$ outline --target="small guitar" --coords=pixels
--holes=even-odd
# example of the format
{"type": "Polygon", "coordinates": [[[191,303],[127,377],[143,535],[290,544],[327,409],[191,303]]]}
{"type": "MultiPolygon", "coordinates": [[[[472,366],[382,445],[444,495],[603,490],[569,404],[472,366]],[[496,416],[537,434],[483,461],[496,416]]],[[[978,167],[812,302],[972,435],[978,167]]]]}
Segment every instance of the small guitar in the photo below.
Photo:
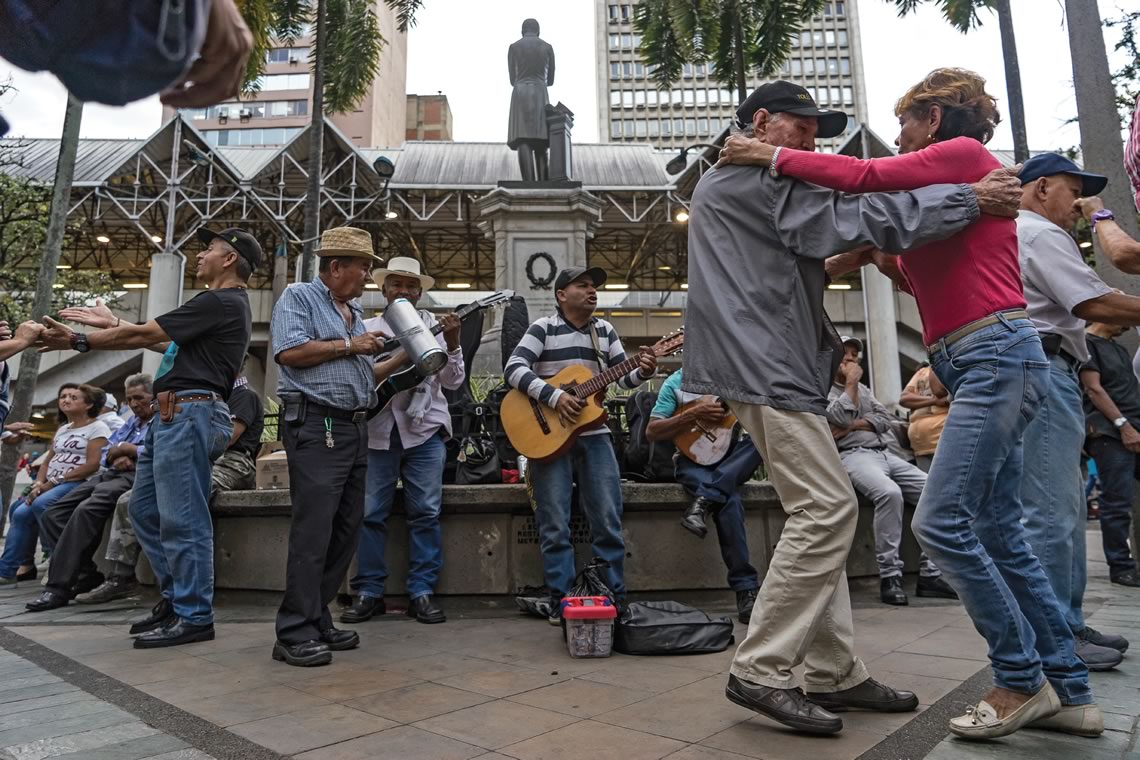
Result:
{"type": "MultiPolygon", "coordinates": [[[[737,418],[730,412],[723,401],[720,402],[726,413],[723,419],[717,423],[708,423],[697,421],[689,428],[676,435],[672,440],[680,453],[698,465],[709,466],[717,464],[724,458],[732,446],[737,418]]],[[[699,399],[690,402],[679,408],[674,416],[680,415],[703,401],[699,399]]]]}
{"type": "MultiPolygon", "coordinates": [[[[376,386],[377,404],[369,410],[367,417],[371,419],[385,409],[398,393],[414,388],[427,377],[410,361],[408,367],[391,375],[376,386]]],[[[502,290],[464,306],[454,313],[461,321],[471,315],[484,309],[505,306],[515,294],[513,290],[502,290]]],[[[384,343],[383,353],[388,353],[399,348],[399,341],[393,337],[384,343]]],[[[433,336],[443,332],[443,323],[438,323],[430,329],[433,336]]]]}
{"type": "MultiPolygon", "coordinates": [[[[593,376],[588,368],[580,365],[568,366],[546,382],[583,400],[588,400],[576,422],[571,427],[564,427],[557,413],[549,407],[536,401],[521,391],[513,389],[505,396],[500,409],[501,424],[511,443],[518,452],[531,460],[542,462],[558,457],[572,445],[581,432],[605,425],[608,418],[602,403],[606,388],[638,367],[639,360],[636,355],[619,364],[593,376]]],[[[657,357],[669,356],[683,348],[684,337],[683,328],[658,341],[651,349],[657,357]]]]}

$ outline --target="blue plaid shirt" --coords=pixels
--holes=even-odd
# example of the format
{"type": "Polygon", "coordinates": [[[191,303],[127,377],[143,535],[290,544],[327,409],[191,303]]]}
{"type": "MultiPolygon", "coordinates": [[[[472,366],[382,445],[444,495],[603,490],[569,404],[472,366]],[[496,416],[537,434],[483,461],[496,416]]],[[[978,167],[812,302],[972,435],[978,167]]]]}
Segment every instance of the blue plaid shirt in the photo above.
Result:
{"type": "MultiPolygon", "coordinates": [[[[351,330],[347,330],[344,320],[338,312],[328,288],[319,277],[311,282],[289,285],[273,308],[271,327],[274,357],[285,351],[312,341],[340,341],[365,333],[362,306],[355,300],[349,303],[353,318],[351,330]]],[[[298,392],[317,403],[344,410],[358,410],[370,408],[376,401],[371,357],[366,356],[342,356],[311,367],[290,367],[279,364],[278,392],[298,392]]]]}
{"type": "Polygon", "coordinates": [[[102,449],[100,466],[105,469],[111,466],[106,460],[106,456],[109,449],[121,443],[129,443],[137,446],[137,457],[141,457],[145,448],[144,441],[151,420],[143,421],[137,415],[131,417],[126,423],[112,433],[108,439],[107,445],[102,449]]]}

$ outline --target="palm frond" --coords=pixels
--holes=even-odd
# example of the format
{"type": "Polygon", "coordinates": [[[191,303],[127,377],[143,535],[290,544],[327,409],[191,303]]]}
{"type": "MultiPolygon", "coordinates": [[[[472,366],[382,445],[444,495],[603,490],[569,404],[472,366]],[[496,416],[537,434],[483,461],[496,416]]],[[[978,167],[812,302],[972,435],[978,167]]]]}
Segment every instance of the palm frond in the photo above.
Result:
{"type": "Polygon", "coordinates": [[[247,97],[256,95],[261,85],[261,78],[266,62],[266,53],[273,46],[274,12],[272,0],[238,0],[237,5],[252,35],[253,42],[241,88],[241,95],[247,97]]]}
{"type": "Polygon", "coordinates": [[[273,23],[272,33],[283,46],[291,47],[301,35],[305,25],[312,21],[312,9],[310,0],[269,0],[271,8],[273,23]]]}
{"type": "Polygon", "coordinates": [[[751,30],[752,35],[748,42],[748,63],[759,77],[770,77],[776,74],[791,52],[793,37],[799,34],[801,27],[799,3],[794,0],[752,0],[757,16],[757,21],[751,30]]]}
{"type": "Polygon", "coordinates": [[[327,13],[324,70],[324,108],[327,113],[344,113],[355,107],[365,96],[378,72],[381,53],[386,42],[381,34],[373,3],[368,0],[326,0],[327,13]]]}
{"type": "Polygon", "coordinates": [[[962,33],[966,33],[973,29],[981,26],[981,20],[977,12],[979,8],[993,9],[995,0],[938,0],[939,6],[943,16],[949,24],[962,33]]]}
{"type": "Polygon", "coordinates": [[[666,89],[681,77],[683,63],[685,62],[684,45],[677,34],[673,24],[670,12],[670,0],[644,0],[635,7],[634,16],[634,28],[641,37],[641,59],[649,66],[654,67],[650,77],[660,89],[666,89]]]}
{"type": "Polygon", "coordinates": [[[692,61],[703,61],[715,46],[718,28],[718,3],[714,0],[671,0],[668,4],[668,14],[677,37],[683,47],[686,58],[692,61]]]}
{"type": "Polygon", "coordinates": [[[397,12],[397,27],[400,32],[406,32],[416,25],[416,14],[423,6],[425,0],[386,0],[389,7],[397,12]]]}

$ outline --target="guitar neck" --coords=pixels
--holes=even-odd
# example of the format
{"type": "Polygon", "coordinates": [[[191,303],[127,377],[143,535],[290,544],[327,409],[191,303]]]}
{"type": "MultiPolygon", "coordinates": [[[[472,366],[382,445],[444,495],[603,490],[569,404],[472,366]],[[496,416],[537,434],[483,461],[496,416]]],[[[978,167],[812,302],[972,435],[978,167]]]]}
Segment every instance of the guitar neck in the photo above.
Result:
{"type": "Polygon", "coordinates": [[[604,390],[610,385],[633,371],[639,364],[639,357],[635,356],[594,376],[590,380],[573,387],[569,392],[581,399],[588,398],[604,390]]]}

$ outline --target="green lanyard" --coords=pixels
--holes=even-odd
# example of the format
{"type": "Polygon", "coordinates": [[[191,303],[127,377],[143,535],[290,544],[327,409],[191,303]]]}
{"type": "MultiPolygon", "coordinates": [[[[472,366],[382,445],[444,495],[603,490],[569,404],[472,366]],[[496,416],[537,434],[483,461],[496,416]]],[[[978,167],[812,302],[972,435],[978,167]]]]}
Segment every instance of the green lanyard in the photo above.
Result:
{"type": "Polygon", "coordinates": [[[325,446],[330,449],[334,448],[335,443],[334,441],[332,429],[332,419],[327,416],[324,418],[325,428],[325,446]]]}

